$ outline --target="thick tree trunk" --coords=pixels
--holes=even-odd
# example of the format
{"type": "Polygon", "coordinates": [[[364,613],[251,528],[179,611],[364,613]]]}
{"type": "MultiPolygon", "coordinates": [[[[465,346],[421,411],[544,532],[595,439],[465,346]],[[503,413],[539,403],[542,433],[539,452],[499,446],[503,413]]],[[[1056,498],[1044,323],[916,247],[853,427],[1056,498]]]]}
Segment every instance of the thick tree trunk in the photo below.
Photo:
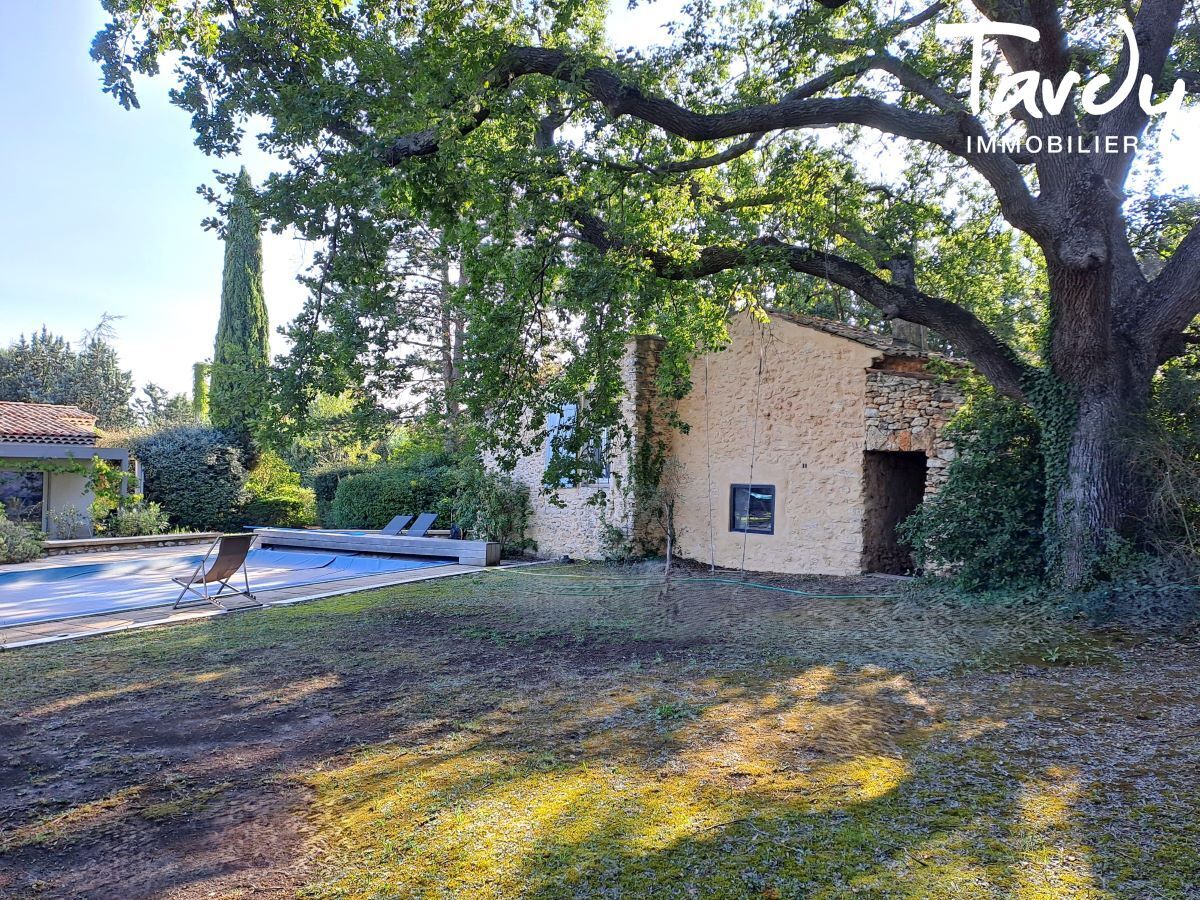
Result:
{"type": "Polygon", "coordinates": [[[1154,366],[1145,359],[1117,316],[1141,281],[1127,273],[1118,198],[1101,184],[1089,167],[1074,173],[1061,185],[1064,213],[1055,241],[1045,248],[1052,309],[1050,364],[1056,380],[1069,388],[1071,397],[1041,400],[1064,408],[1039,410],[1043,421],[1050,511],[1047,541],[1051,574],[1069,590],[1083,586],[1096,572],[1097,564],[1115,537],[1134,538],[1142,523],[1144,492],[1137,476],[1134,441],[1146,408],[1154,366]]]}
{"type": "Polygon", "coordinates": [[[1069,437],[1057,443],[1051,433],[1046,444],[1054,526],[1050,536],[1051,563],[1064,587],[1075,590],[1096,574],[1096,565],[1114,536],[1136,540],[1143,523],[1145,486],[1138,474],[1134,439],[1139,432],[1149,390],[1149,377],[1137,381],[1129,378],[1091,387],[1079,397],[1078,414],[1069,437]]]}

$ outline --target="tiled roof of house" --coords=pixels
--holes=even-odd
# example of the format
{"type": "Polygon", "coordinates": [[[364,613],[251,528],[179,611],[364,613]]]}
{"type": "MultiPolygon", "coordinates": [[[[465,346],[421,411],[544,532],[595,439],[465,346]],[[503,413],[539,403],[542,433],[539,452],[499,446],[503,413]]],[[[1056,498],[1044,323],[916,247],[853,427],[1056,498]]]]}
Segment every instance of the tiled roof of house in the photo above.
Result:
{"type": "Polygon", "coordinates": [[[932,351],[924,351],[917,347],[908,344],[895,342],[891,335],[879,334],[866,329],[814,316],[774,310],[770,310],[771,315],[789,322],[853,341],[880,351],[890,356],[930,359],[946,359],[945,355],[932,351]]]}
{"type": "Polygon", "coordinates": [[[93,447],[97,442],[96,417],[74,406],[9,402],[0,402],[0,442],[43,443],[72,444],[93,447]]]}

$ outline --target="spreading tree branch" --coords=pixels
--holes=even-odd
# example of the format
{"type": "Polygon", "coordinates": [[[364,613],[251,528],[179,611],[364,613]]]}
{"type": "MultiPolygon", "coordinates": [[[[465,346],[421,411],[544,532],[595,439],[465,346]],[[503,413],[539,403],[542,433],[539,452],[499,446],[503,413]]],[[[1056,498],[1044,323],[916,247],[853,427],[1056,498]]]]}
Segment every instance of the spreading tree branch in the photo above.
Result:
{"type": "Polygon", "coordinates": [[[998,339],[975,315],[953,302],[924,293],[907,278],[890,284],[860,265],[839,255],[787,243],[773,237],[760,237],[739,245],[720,245],[703,248],[695,258],[681,260],[661,251],[629,247],[612,234],[604,222],[592,213],[575,212],[580,238],[604,253],[624,252],[644,259],[658,277],[673,280],[696,280],[729,270],[778,260],[794,271],[830,281],[849,289],[891,319],[898,318],[932,328],[959,349],[984,375],[1000,393],[1019,399],[1024,398],[1024,383],[1029,370],[1010,347],[998,339]]]}
{"type": "MultiPolygon", "coordinates": [[[[1162,76],[1177,30],[1183,7],[1183,0],[1143,0],[1132,25],[1139,53],[1138,69],[1136,75],[1138,85],[1146,75],[1156,85],[1162,76]]],[[[1116,110],[1102,117],[1098,131],[1101,136],[1141,136],[1150,120],[1138,98],[1139,91],[1135,90],[1116,110]]],[[[1133,161],[1133,151],[1107,154],[1101,159],[1102,171],[1113,185],[1123,185],[1133,161]]],[[[1116,91],[1129,73],[1131,60],[1127,47],[1123,52],[1113,84],[1116,91]]]]}
{"type": "MultiPolygon", "coordinates": [[[[668,98],[647,94],[606,67],[588,64],[565,50],[536,47],[512,47],[485,80],[490,89],[505,90],[521,78],[538,74],[574,86],[605,107],[611,117],[632,116],[691,142],[705,142],[794,128],[817,128],[848,124],[862,125],[893,135],[937,146],[968,161],[993,187],[1009,222],[1040,239],[1047,237],[1046,223],[1016,163],[1005,155],[978,149],[978,140],[987,136],[981,121],[963,112],[923,113],[864,96],[828,98],[816,97],[752,105],[722,112],[708,113],[694,111],[668,98]]],[[[442,136],[436,127],[391,139],[381,157],[389,165],[398,165],[405,159],[437,153],[442,136]]],[[[459,133],[470,133],[491,115],[482,105],[459,133]]],[[[920,77],[899,67],[902,75],[915,85],[920,77]]]]}
{"type": "Polygon", "coordinates": [[[1178,354],[1182,333],[1200,313],[1200,224],[1196,224],[1175,251],[1170,260],[1144,294],[1139,314],[1139,331],[1151,344],[1151,349],[1160,363],[1178,354]]]}

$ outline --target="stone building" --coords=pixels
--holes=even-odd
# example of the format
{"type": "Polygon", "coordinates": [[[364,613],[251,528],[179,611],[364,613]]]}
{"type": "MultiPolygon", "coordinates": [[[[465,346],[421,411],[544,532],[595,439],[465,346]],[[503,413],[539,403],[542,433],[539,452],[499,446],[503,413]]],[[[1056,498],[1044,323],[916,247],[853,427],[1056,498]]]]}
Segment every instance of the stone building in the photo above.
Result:
{"type": "Polygon", "coordinates": [[[927,371],[932,355],[913,343],[813,317],[774,313],[766,324],[744,314],[731,322],[729,347],[694,360],[691,391],[681,400],[666,401],[655,394],[658,339],[639,337],[628,345],[622,371],[626,389],[623,414],[633,445],[612,449],[607,475],[593,484],[558,487],[555,501],[540,489],[548,453],[523,457],[514,475],[530,486],[533,503],[531,534],[540,555],[601,558],[621,548],[661,552],[665,532],[663,511],[670,506],[675,555],[725,567],[762,571],[843,575],[871,572],[903,573],[913,568],[908,552],[896,539],[895,526],[938,486],[952,451],[941,429],[963,399],[952,381],[927,371]],[[630,461],[648,441],[661,448],[665,464],[647,510],[645,493],[633,489],[630,461]],[[683,427],[669,425],[672,411],[683,427]]]}

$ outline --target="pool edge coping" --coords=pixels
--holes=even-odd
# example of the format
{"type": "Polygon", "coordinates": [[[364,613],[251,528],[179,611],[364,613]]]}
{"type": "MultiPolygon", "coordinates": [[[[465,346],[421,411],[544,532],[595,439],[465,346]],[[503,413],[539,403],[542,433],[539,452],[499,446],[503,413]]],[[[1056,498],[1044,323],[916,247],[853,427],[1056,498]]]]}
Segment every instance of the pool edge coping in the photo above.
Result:
{"type": "MultiPolygon", "coordinates": [[[[458,569],[450,572],[433,572],[420,577],[354,586],[344,586],[340,589],[315,593],[297,597],[285,597],[262,604],[230,608],[200,607],[177,609],[170,607],[166,616],[141,621],[129,621],[112,627],[92,629],[7,642],[0,639],[0,652],[109,634],[140,628],[175,625],[228,614],[262,612],[278,607],[288,607],[296,604],[439,579],[472,574],[484,574],[504,569],[547,564],[544,560],[504,562],[492,567],[468,566],[457,563],[448,563],[458,569]]],[[[87,617],[75,617],[44,622],[37,625],[52,625],[56,622],[83,622],[87,617]]],[[[139,612],[161,608],[155,606],[129,612],[139,612]]],[[[12,631],[20,630],[20,626],[13,626],[12,631]]],[[[95,617],[113,615],[101,613],[95,617]]],[[[167,611],[169,606],[164,604],[162,608],[167,611]]]]}

